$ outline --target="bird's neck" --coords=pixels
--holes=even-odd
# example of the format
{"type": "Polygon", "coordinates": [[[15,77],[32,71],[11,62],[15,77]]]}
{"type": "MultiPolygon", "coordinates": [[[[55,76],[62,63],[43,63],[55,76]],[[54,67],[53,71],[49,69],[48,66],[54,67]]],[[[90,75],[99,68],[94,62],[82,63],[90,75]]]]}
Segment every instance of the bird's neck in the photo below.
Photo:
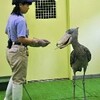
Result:
{"type": "Polygon", "coordinates": [[[79,44],[78,40],[76,40],[72,42],[72,46],[74,50],[78,50],[79,46],[80,48],[80,42],[79,44]]]}

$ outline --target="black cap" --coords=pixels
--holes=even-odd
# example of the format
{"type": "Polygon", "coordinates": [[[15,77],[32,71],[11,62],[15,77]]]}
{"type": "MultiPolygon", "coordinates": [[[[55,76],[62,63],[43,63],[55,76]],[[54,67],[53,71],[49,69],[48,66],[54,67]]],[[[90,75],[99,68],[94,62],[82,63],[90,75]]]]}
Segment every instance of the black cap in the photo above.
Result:
{"type": "Polygon", "coordinates": [[[12,5],[16,5],[20,3],[24,3],[33,4],[31,3],[36,1],[37,0],[12,0],[12,5]]]}

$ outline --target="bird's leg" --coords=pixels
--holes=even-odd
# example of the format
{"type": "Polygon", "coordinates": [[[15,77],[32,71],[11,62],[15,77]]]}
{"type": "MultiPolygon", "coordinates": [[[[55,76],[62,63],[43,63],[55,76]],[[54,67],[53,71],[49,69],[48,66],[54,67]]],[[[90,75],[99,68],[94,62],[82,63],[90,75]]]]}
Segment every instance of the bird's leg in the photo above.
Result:
{"type": "Polygon", "coordinates": [[[76,72],[74,72],[73,83],[73,100],[75,100],[75,82],[76,76],[76,72]]]}
{"type": "Polygon", "coordinates": [[[86,69],[84,67],[83,74],[83,88],[84,96],[84,100],[86,100],[86,96],[85,89],[85,75],[86,69]]]}

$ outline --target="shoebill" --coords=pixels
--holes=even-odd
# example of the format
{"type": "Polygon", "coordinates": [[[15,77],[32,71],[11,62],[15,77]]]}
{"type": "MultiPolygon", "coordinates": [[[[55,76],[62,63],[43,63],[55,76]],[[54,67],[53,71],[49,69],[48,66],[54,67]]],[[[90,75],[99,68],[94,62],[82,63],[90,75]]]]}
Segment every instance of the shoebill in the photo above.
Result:
{"type": "Polygon", "coordinates": [[[83,85],[84,99],[85,100],[86,100],[85,85],[85,74],[88,64],[88,63],[91,59],[91,54],[88,48],[84,46],[78,42],[78,28],[74,28],[67,30],[63,37],[57,42],[56,46],[61,49],[69,45],[70,44],[72,44],[73,50],[70,55],[70,64],[72,68],[74,76],[73,79],[73,99],[75,100],[75,82],[76,72],[79,71],[81,72],[83,69],[83,82],[82,80],[83,85]]]}

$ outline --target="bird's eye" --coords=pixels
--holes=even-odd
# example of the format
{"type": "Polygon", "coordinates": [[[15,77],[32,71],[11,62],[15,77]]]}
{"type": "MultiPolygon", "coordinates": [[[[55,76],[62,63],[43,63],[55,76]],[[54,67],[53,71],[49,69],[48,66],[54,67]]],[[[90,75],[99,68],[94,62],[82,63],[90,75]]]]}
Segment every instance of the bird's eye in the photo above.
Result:
{"type": "Polygon", "coordinates": [[[72,31],[70,30],[68,30],[68,34],[72,34],[72,31]]]}

